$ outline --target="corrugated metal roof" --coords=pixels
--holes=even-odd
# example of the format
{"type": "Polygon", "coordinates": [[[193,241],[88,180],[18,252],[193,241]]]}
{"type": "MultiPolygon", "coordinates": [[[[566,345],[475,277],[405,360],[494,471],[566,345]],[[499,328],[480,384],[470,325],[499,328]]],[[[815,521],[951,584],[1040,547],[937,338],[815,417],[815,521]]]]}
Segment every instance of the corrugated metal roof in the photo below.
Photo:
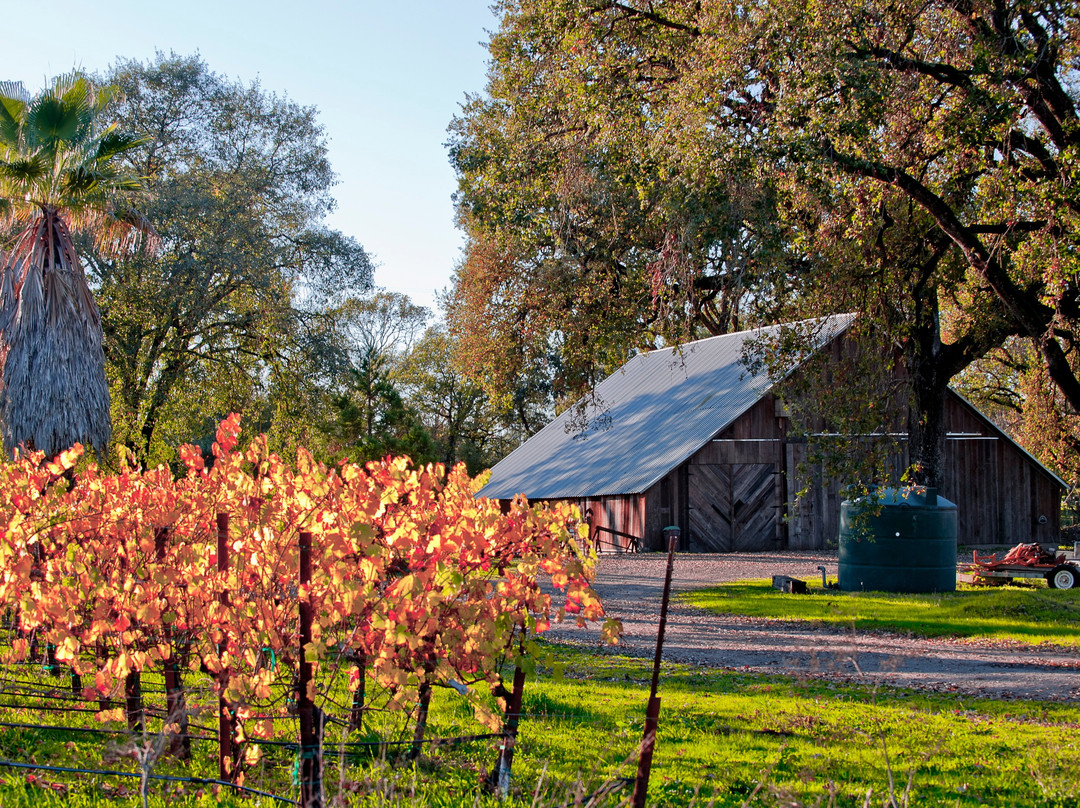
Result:
{"type": "MultiPolygon", "coordinates": [[[[595,388],[593,400],[584,404],[584,417],[579,407],[571,407],[492,468],[490,480],[477,495],[501,500],[522,493],[531,499],[569,498],[642,493],[748,410],[772,385],[766,373],[752,374],[742,362],[743,348],[748,341],[777,334],[784,325],[703,339],[674,348],[659,349],[634,357],[595,388]]],[[[817,346],[825,344],[849,326],[855,315],[847,314],[795,325],[813,326],[817,346]]]]}

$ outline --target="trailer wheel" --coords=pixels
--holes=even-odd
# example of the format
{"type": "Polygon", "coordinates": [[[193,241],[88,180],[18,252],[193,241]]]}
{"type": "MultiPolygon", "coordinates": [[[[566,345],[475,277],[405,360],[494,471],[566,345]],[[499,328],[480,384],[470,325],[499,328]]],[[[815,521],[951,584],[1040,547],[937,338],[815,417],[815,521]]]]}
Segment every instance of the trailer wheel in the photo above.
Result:
{"type": "Polygon", "coordinates": [[[1061,589],[1071,589],[1077,586],[1078,582],[1078,576],[1077,569],[1070,565],[1059,565],[1052,570],[1046,577],[1050,588],[1061,589]]]}

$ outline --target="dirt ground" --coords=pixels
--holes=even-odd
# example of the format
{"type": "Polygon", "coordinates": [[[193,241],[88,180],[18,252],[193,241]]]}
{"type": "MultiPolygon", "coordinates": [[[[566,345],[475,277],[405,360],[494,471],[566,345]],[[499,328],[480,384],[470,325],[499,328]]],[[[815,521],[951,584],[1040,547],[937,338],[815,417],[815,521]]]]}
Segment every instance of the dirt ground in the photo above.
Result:
{"type": "MultiPolygon", "coordinates": [[[[1080,701],[1080,651],[1050,645],[1034,646],[1010,642],[912,638],[879,631],[844,631],[790,621],[718,616],[673,601],[669,608],[663,656],[665,660],[764,673],[804,675],[848,682],[863,681],[924,690],[1009,698],[1080,701]]],[[[609,615],[622,620],[625,633],[615,653],[653,657],[667,554],[602,555],[595,585],[609,615]]],[[[772,554],[677,554],[673,571],[673,591],[680,592],[724,582],[783,574],[820,582],[820,564],[832,580],[837,578],[836,554],[787,552],[772,554]]],[[[554,641],[599,647],[599,628],[580,628],[566,624],[554,626],[548,637],[554,641]]]]}

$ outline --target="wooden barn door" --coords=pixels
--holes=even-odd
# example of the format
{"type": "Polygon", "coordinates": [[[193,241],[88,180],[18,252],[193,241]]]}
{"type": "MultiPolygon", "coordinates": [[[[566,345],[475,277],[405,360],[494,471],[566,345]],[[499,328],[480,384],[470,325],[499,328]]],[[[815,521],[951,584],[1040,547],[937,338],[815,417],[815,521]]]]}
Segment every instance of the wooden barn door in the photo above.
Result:
{"type": "Polygon", "coordinates": [[[776,536],[776,498],[775,465],[770,463],[746,463],[742,464],[690,464],[689,469],[689,502],[690,540],[699,550],[707,552],[750,552],[774,549],[776,536]]]}

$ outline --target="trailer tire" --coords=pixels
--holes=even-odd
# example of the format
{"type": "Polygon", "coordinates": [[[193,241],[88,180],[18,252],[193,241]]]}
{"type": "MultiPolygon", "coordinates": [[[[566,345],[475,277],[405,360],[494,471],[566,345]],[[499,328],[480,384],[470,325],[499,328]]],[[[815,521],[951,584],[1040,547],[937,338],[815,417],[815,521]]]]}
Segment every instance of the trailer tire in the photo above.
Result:
{"type": "Polygon", "coordinates": [[[1067,590],[1076,587],[1080,580],[1077,568],[1070,565],[1063,564],[1056,567],[1049,573],[1046,576],[1047,581],[1050,588],[1067,590]]]}

